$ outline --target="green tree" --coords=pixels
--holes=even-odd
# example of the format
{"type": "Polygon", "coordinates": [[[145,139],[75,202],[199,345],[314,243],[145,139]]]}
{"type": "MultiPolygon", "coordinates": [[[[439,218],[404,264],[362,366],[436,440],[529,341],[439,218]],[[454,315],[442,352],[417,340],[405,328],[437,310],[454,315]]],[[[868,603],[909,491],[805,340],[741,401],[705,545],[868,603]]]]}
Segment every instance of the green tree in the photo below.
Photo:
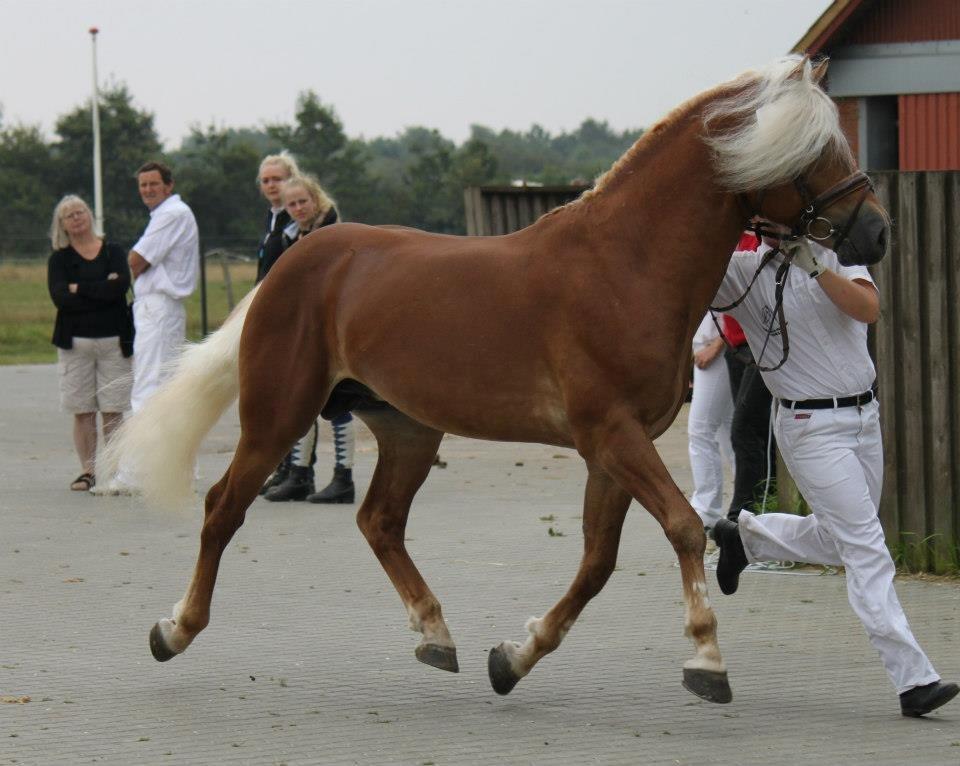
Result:
{"type": "Polygon", "coordinates": [[[300,94],[297,101],[294,126],[272,125],[267,127],[268,135],[295,155],[301,168],[316,175],[337,202],[341,214],[345,220],[368,221],[375,216],[376,206],[370,203],[377,195],[377,185],[368,175],[366,169],[367,158],[363,142],[347,139],[342,123],[333,107],[325,105],[312,90],[300,94]]]}
{"type": "Polygon", "coordinates": [[[0,134],[0,203],[0,229],[3,233],[0,243],[0,254],[5,257],[22,257],[42,255],[49,252],[49,241],[46,236],[52,210],[59,198],[54,182],[55,167],[50,148],[38,127],[17,125],[4,129],[0,134]]]}
{"type": "Polygon", "coordinates": [[[190,205],[197,219],[201,236],[206,246],[219,245],[251,250],[253,255],[254,244],[261,234],[265,203],[258,191],[256,180],[260,159],[266,154],[277,151],[276,147],[261,140],[269,137],[250,131],[239,131],[211,126],[204,130],[194,127],[177,152],[171,154],[178,189],[190,205]]]}
{"type": "MultiPolygon", "coordinates": [[[[136,108],[125,84],[115,84],[101,91],[99,109],[102,155],[103,193],[105,228],[110,237],[126,244],[132,243],[143,229],[147,218],[147,211],[139,197],[134,176],[136,169],[149,159],[162,159],[162,148],[154,126],[153,114],[136,108]]],[[[79,193],[93,206],[93,181],[92,162],[93,144],[91,106],[86,104],[60,117],[56,124],[57,141],[53,148],[58,170],[57,179],[62,193],[79,193]]]]}

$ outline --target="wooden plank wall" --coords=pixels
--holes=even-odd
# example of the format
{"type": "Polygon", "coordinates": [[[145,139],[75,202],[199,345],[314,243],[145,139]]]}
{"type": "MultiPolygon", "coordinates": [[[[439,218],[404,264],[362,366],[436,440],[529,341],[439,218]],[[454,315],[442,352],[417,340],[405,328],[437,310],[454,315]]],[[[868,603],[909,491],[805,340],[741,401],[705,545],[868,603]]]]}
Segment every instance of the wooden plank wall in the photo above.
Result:
{"type": "Polygon", "coordinates": [[[503,235],[524,228],[532,223],[545,213],[580,196],[589,186],[518,187],[508,186],[489,186],[485,187],[468,187],[464,192],[466,214],[467,234],[473,236],[503,235]]]}
{"type": "Polygon", "coordinates": [[[954,172],[873,173],[878,195],[893,217],[893,240],[890,254],[872,269],[881,294],[882,316],[871,332],[871,347],[877,363],[885,455],[885,472],[880,514],[890,543],[911,567],[938,572],[957,568],[960,538],[960,305],[960,173],[954,172]]]}

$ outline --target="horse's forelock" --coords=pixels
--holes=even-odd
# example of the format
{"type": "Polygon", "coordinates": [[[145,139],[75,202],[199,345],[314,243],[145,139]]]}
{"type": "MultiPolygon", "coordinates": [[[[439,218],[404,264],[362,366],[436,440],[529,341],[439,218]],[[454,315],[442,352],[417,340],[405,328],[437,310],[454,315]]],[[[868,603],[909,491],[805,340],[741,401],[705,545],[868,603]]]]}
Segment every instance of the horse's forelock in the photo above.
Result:
{"type": "Polygon", "coordinates": [[[706,107],[703,118],[707,133],[705,140],[712,149],[720,182],[731,191],[745,191],[778,185],[792,180],[826,154],[846,165],[853,167],[853,159],[840,126],[836,105],[818,85],[813,65],[806,57],[790,56],[774,62],[762,70],[746,73],[729,84],[731,92],[706,107]],[[721,128],[711,135],[711,128],[728,120],[734,123],[733,129],[721,128]]]}

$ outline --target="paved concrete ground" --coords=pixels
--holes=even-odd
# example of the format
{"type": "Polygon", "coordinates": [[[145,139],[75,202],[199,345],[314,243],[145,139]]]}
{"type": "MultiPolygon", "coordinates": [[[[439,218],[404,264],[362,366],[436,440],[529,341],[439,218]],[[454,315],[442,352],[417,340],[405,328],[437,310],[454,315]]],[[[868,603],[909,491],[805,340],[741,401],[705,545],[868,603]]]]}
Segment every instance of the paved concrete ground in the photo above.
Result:
{"type": "MultiPolygon", "coordinates": [[[[671,549],[650,517],[637,507],[628,516],[618,570],[561,647],[504,699],[491,692],[486,676],[486,651],[504,639],[522,639],[525,618],[541,614],[562,595],[579,561],[582,466],[573,453],[535,445],[500,445],[449,437],[441,450],[450,467],[435,470],[417,500],[409,529],[409,548],[440,599],[458,646],[462,673],[453,676],[417,663],[400,601],[355,528],[352,508],[258,502],[224,557],[211,625],[183,655],[160,665],[148,654],[147,631],[180,598],[196,555],[199,511],[164,516],[129,498],[95,498],[66,490],[77,469],[69,436],[69,418],[56,412],[56,370],[40,366],[0,368],[0,480],[0,716],[0,763],[43,764],[490,764],[957,764],[960,760],[960,702],[927,721],[902,719],[882,668],[846,603],[843,577],[746,574],[736,597],[723,597],[712,587],[735,700],[724,707],[697,700],[680,687],[681,663],[693,653],[683,634],[680,582],[671,549]]],[[[903,581],[898,588],[916,633],[945,677],[959,677],[958,585],[903,581]]],[[[221,475],[239,430],[232,415],[217,427],[200,459],[204,487],[221,475]]],[[[682,488],[689,484],[682,417],[659,445],[682,488]]],[[[365,488],[377,453],[367,434],[359,440],[357,479],[365,488]]],[[[331,463],[329,443],[319,462],[324,479],[331,463]]]]}

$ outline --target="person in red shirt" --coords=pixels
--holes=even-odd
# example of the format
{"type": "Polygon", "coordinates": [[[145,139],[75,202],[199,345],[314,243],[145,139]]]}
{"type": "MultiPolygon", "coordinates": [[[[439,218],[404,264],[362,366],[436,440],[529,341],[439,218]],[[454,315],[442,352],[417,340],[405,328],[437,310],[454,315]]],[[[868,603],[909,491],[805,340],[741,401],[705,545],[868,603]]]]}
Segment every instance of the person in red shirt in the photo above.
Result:
{"type": "MultiPolygon", "coordinates": [[[[725,356],[734,402],[734,410],[730,433],[735,462],[733,495],[727,512],[727,518],[735,520],[742,509],[752,507],[758,493],[764,491],[766,481],[773,478],[775,470],[774,448],[770,435],[770,414],[772,398],[755,364],[742,328],[734,318],[726,314],[722,318],[722,328],[728,345],[725,356]]],[[[737,247],[737,251],[756,250],[760,243],[752,233],[744,232],[737,247]]]]}

